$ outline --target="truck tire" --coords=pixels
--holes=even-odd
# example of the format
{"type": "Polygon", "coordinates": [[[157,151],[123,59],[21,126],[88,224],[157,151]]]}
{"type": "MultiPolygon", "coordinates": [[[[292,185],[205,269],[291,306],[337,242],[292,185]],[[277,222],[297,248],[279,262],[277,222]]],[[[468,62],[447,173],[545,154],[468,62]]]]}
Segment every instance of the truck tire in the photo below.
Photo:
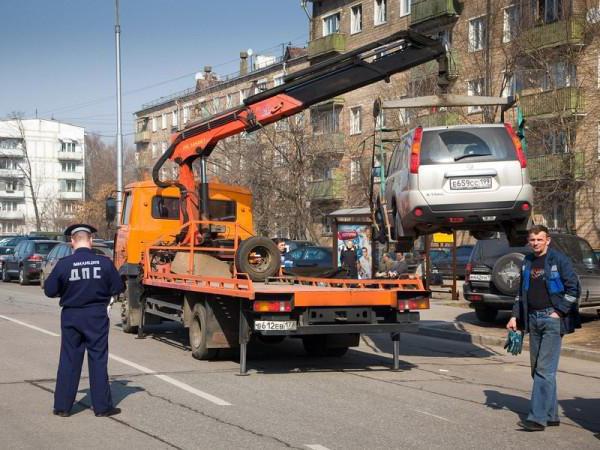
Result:
{"type": "Polygon", "coordinates": [[[479,321],[486,323],[490,323],[494,322],[498,314],[498,310],[488,307],[476,307],[475,310],[476,316],[479,321]]]}
{"type": "Polygon", "coordinates": [[[211,349],[207,347],[208,338],[207,329],[207,315],[205,306],[201,302],[197,302],[194,306],[192,316],[192,320],[189,329],[189,339],[193,358],[200,360],[205,360],[212,359],[216,356],[218,349],[211,349]]]}
{"type": "Polygon", "coordinates": [[[506,295],[513,296],[517,295],[519,290],[521,274],[521,269],[524,256],[523,254],[514,252],[504,255],[498,259],[494,265],[492,273],[492,281],[497,289],[502,293],[506,295]]]}
{"type": "Polygon", "coordinates": [[[137,334],[138,330],[138,326],[131,325],[132,322],[130,309],[127,294],[126,296],[126,292],[121,304],[121,323],[123,332],[129,334],[137,334]]]}
{"type": "Polygon", "coordinates": [[[281,255],[276,245],[271,239],[263,237],[252,237],[241,242],[235,255],[235,263],[238,272],[245,273],[249,276],[252,281],[261,282],[270,277],[276,276],[279,272],[281,264],[281,255]]]}
{"type": "Polygon", "coordinates": [[[303,346],[307,354],[311,356],[322,357],[322,356],[341,357],[347,353],[349,346],[331,347],[328,346],[328,342],[327,335],[309,335],[302,337],[303,346]]]}
{"type": "Polygon", "coordinates": [[[24,269],[22,266],[19,271],[19,277],[18,275],[19,284],[23,286],[28,285],[30,284],[29,280],[27,276],[24,271],[24,269]]]}

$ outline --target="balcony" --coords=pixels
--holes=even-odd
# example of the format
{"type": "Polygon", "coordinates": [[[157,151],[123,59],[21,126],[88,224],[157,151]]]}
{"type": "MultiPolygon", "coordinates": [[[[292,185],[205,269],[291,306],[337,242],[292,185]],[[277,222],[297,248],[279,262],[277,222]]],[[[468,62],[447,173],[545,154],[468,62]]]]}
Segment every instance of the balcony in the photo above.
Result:
{"type": "Polygon", "coordinates": [[[535,26],[522,32],[518,38],[526,51],[532,51],[547,48],[551,48],[564,45],[583,45],[584,41],[584,33],[585,21],[580,18],[571,18],[561,21],[535,26]]]}
{"type": "Polygon", "coordinates": [[[24,157],[24,153],[22,148],[10,147],[12,148],[0,148],[0,157],[24,157]]]}
{"type": "Polygon", "coordinates": [[[83,200],[83,192],[79,191],[79,192],[64,191],[60,191],[58,194],[59,199],[64,200],[83,200]]]}
{"type": "Polygon", "coordinates": [[[566,116],[584,113],[584,97],[582,89],[574,87],[566,87],[554,90],[522,95],[520,99],[520,103],[525,117],[530,118],[542,119],[557,116],[566,116]]]}
{"type": "Polygon", "coordinates": [[[345,197],[344,193],[346,189],[345,181],[343,177],[336,173],[332,179],[319,180],[310,182],[308,188],[309,198],[314,201],[343,201],[345,197]]]}
{"type": "MultiPolygon", "coordinates": [[[[437,60],[433,60],[416,67],[411,70],[409,76],[411,80],[415,80],[424,79],[433,76],[437,76],[439,72],[439,64],[437,60]]],[[[460,74],[460,69],[461,67],[459,53],[455,48],[446,52],[447,72],[447,78],[450,80],[456,80],[460,74]]]]}
{"type": "Polygon", "coordinates": [[[63,171],[61,170],[58,175],[59,180],[60,179],[69,180],[82,180],[83,178],[83,173],[81,172],[76,171],[72,172],[68,171],[63,171]]]}
{"type": "Polygon", "coordinates": [[[0,219],[7,220],[24,220],[25,215],[24,211],[4,211],[0,210],[0,219]]]}
{"type": "Polygon", "coordinates": [[[455,21],[462,10],[462,4],[456,0],[413,0],[411,6],[410,23],[410,27],[421,31],[434,29],[455,21]]]}
{"type": "Polygon", "coordinates": [[[142,130],[144,131],[139,131],[135,133],[135,143],[148,142],[150,141],[151,134],[151,130],[142,130]]]}
{"type": "Polygon", "coordinates": [[[531,182],[539,182],[565,180],[583,180],[585,163],[584,155],[581,151],[574,153],[552,154],[537,156],[533,156],[528,159],[527,164],[529,177],[531,182]]]}
{"type": "Polygon", "coordinates": [[[22,171],[18,169],[0,169],[0,178],[24,178],[24,175],[22,171]]]}
{"type": "Polygon", "coordinates": [[[75,152],[59,151],[58,154],[58,159],[61,160],[82,160],[83,158],[83,152],[75,152]]]}
{"type": "Polygon", "coordinates": [[[346,33],[332,33],[332,34],[310,41],[308,45],[308,58],[311,59],[331,53],[343,53],[346,49],[346,33]]]}
{"type": "Polygon", "coordinates": [[[23,190],[17,190],[13,191],[9,190],[0,190],[0,198],[7,199],[21,199],[25,198],[25,191],[23,190]]]}

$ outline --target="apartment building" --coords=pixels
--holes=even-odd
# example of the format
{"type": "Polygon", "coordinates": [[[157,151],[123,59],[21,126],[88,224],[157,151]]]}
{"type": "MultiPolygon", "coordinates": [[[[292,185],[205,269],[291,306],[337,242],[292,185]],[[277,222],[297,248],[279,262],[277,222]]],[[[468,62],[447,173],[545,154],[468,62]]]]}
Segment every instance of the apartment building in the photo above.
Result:
{"type": "MultiPolygon", "coordinates": [[[[442,91],[471,95],[517,95],[525,118],[530,177],[536,191],[535,219],[554,228],[569,229],[589,239],[593,246],[600,247],[600,215],[598,211],[600,139],[600,110],[597,103],[600,86],[600,53],[598,45],[600,14],[589,2],[574,0],[516,0],[512,1],[458,0],[314,0],[313,4],[308,58],[312,63],[340,52],[349,51],[377,38],[408,28],[442,40],[448,46],[446,78],[438,79],[438,62],[432,62],[393,77],[389,84],[380,83],[347,94],[313,110],[326,123],[334,124],[327,130],[344,136],[345,151],[341,154],[332,178],[320,198],[332,207],[364,205],[369,174],[371,139],[377,139],[391,151],[393,145],[384,143],[392,136],[376,129],[393,129],[393,134],[399,134],[417,125],[435,125],[497,121],[501,117],[498,108],[446,108],[442,110],[403,110],[373,118],[373,100],[428,95],[442,91]]],[[[516,121],[515,109],[506,113],[505,121],[516,121]]]]}
{"type": "Polygon", "coordinates": [[[0,120],[0,235],[27,233],[33,231],[59,231],[65,223],[84,199],[84,182],[85,178],[84,163],[85,152],[83,128],[51,120],[38,119],[0,120]]]}

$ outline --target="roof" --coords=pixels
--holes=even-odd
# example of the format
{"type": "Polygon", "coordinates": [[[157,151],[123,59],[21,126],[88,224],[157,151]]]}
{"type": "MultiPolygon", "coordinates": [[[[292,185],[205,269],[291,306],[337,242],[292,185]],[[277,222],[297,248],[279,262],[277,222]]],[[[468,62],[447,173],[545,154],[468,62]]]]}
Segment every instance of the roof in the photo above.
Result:
{"type": "Polygon", "coordinates": [[[360,208],[350,208],[340,209],[333,212],[328,215],[334,217],[352,217],[369,216],[370,218],[371,213],[370,208],[366,207],[360,208]]]}

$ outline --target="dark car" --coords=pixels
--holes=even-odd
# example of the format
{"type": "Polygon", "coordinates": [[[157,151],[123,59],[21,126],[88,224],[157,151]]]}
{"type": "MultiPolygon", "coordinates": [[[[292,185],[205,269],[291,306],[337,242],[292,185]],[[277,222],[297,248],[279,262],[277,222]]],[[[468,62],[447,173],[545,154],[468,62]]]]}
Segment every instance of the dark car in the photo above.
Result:
{"type": "MultiPolygon", "coordinates": [[[[448,250],[436,259],[432,258],[432,273],[438,273],[445,277],[453,277],[453,272],[452,268],[453,262],[452,250],[448,250]]],[[[474,247],[473,245],[461,245],[456,248],[456,274],[457,278],[464,279],[468,262],[474,247]]]]}
{"type": "Polygon", "coordinates": [[[328,247],[312,246],[305,246],[287,253],[284,260],[284,273],[300,276],[315,277],[326,276],[335,271],[332,264],[332,249],[328,247]]]}
{"type": "MultiPolygon", "coordinates": [[[[50,251],[42,265],[42,270],[40,276],[40,286],[43,288],[44,281],[51,273],[59,259],[70,255],[73,253],[73,249],[70,243],[62,242],[57,245],[50,251]]],[[[112,259],[113,255],[113,250],[106,245],[105,243],[94,240],[92,246],[92,250],[97,254],[103,255],[112,259]]]]}
{"type": "MultiPolygon", "coordinates": [[[[511,310],[520,286],[520,279],[521,267],[524,256],[533,252],[530,247],[510,247],[505,237],[501,235],[496,239],[479,240],[473,250],[468,266],[463,290],[465,298],[475,310],[478,319],[484,322],[493,322],[500,310],[511,310]]],[[[581,285],[580,307],[591,307],[600,306],[600,267],[599,262],[590,245],[586,240],[574,235],[558,233],[550,233],[551,241],[551,247],[560,251],[570,258],[581,285]]]]}
{"type": "Polygon", "coordinates": [[[18,278],[21,285],[25,285],[39,278],[41,271],[42,263],[53,248],[61,242],[50,240],[35,240],[25,239],[18,243],[14,249],[14,253],[6,257],[2,266],[2,281],[9,282],[14,278],[18,278]]]}
{"type": "Polygon", "coordinates": [[[13,236],[5,237],[0,240],[0,256],[9,254],[13,253],[14,249],[18,243],[24,240],[37,240],[48,239],[44,237],[34,236],[16,235],[18,236],[13,236]]]}
{"type": "Polygon", "coordinates": [[[301,240],[294,240],[286,238],[273,238],[272,240],[274,241],[283,240],[286,246],[287,253],[289,253],[299,248],[309,246],[317,246],[317,244],[311,241],[301,240]]]}

